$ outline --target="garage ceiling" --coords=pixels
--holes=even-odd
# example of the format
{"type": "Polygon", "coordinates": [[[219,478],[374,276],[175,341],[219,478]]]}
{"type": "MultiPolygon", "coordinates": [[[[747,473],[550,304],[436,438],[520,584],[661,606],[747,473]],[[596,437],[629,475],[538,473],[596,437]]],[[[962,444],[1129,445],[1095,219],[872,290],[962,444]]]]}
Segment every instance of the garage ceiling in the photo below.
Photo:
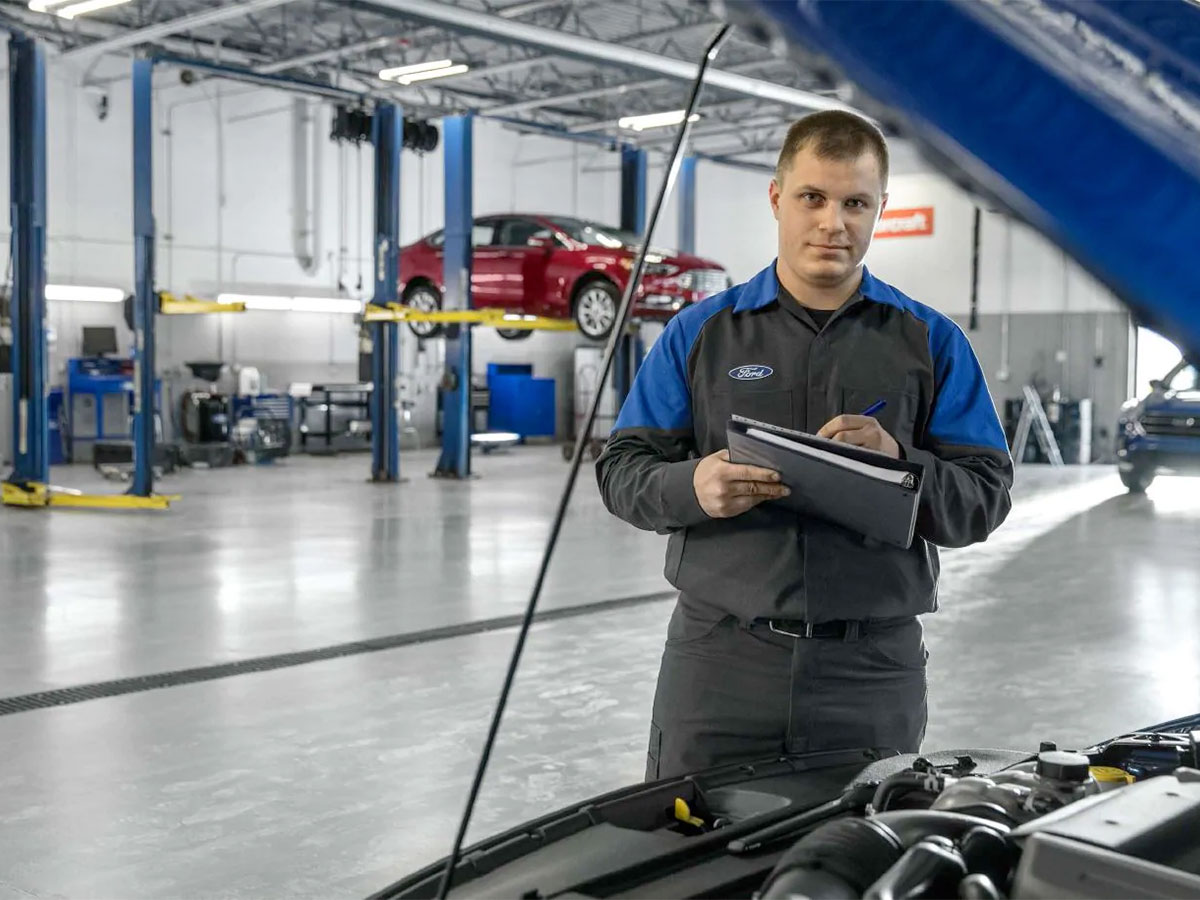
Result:
{"type": "MultiPolygon", "coordinates": [[[[381,0],[138,0],[70,20],[28,10],[27,0],[0,0],[0,18],[41,36],[87,72],[104,55],[156,48],[177,56],[230,63],[273,74],[300,77],[401,102],[409,114],[432,116],[467,111],[502,118],[512,127],[604,135],[665,150],[672,129],[635,132],[618,128],[619,117],[683,108],[688,90],[687,76],[720,23],[705,5],[675,0],[381,0]],[[465,74],[403,87],[377,77],[381,69],[446,58],[471,67],[465,74]],[[675,72],[652,71],[642,64],[656,60],[675,72]]],[[[724,82],[706,87],[693,144],[698,151],[734,160],[753,160],[775,151],[788,123],[806,111],[836,104],[849,94],[811,66],[780,58],[736,29],[716,62],[724,82]]]]}

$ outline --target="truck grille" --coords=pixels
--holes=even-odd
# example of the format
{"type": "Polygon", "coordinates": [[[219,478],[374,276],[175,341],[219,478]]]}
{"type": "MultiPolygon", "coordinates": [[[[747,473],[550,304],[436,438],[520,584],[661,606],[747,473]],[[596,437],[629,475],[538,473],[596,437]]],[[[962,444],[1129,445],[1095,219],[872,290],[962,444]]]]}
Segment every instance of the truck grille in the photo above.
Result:
{"type": "Polygon", "coordinates": [[[717,293],[726,289],[730,285],[726,271],[717,269],[715,270],[694,270],[690,272],[693,290],[705,296],[717,293]]]}
{"type": "Polygon", "coordinates": [[[1142,416],[1141,423],[1147,434],[1157,436],[1171,436],[1200,437],[1200,409],[1194,412],[1176,413],[1147,413],[1142,416]]]}

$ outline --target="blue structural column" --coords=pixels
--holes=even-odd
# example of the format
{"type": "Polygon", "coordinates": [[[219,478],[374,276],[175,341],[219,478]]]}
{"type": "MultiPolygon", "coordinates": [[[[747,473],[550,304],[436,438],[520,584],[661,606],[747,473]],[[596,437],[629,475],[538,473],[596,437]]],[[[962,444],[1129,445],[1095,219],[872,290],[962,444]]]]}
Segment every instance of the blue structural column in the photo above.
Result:
{"type": "MultiPolygon", "coordinates": [[[[445,196],[444,285],[443,309],[471,309],[471,287],[473,202],[472,153],[473,118],[469,115],[445,118],[443,128],[445,196]]],[[[464,478],[471,475],[470,456],[471,334],[468,327],[451,326],[446,329],[446,367],[442,387],[443,428],[441,454],[434,474],[438,476],[464,478]]]]}
{"type": "Polygon", "coordinates": [[[153,102],[152,90],[153,60],[134,59],[132,77],[134,253],[135,259],[134,330],[134,409],[133,440],[134,478],[129,493],[147,498],[153,494],[153,467],[155,440],[154,414],[155,410],[155,320],[157,309],[155,290],[155,225],[153,211],[152,146],[153,135],[152,124],[153,102]]]}
{"type": "Polygon", "coordinates": [[[49,478],[47,406],[45,388],[45,355],[46,135],[45,100],[45,64],[41,48],[31,39],[15,35],[10,41],[10,191],[13,262],[12,341],[14,468],[11,481],[45,483],[49,478]]]}
{"type": "Polygon", "coordinates": [[[679,182],[679,206],[678,211],[679,249],[682,253],[695,254],[696,194],[696,170],[698,158],[694,156],[685,156],[681,162],[679,182]]]}
{"type": "MultiPolygon", "coordinates": [[[[375,151],[375,183],[374,304],[384,306],[397,301],[400,183],[400,161],[403,121],[401,110],[395,104],[381,104],[376,108],[373,120],[373,139],[375,151]]],[[[372,370],[373,390],[371,400],[372,440],[372,480],[393,482],[399,480],[399,435],[396,404],[396,387],[399,357],[399,325],[394,322],[372,324],[373,337],[372,370]]]]}
{"type": "MultiPolygon", "coordinates": [[[[621,184],[620,225],[623,230],[641,235],[645,227],[646,212],[647,160],[647,151],[624,144],[621,149],[621,184]]],[[[627,334],[619,337],[613,371],[613,383],[617,404],[623,404],[629,392],[636,369],[635,362],[640,361],[641,351],[636,345],[641,339],[627,334]]]]}

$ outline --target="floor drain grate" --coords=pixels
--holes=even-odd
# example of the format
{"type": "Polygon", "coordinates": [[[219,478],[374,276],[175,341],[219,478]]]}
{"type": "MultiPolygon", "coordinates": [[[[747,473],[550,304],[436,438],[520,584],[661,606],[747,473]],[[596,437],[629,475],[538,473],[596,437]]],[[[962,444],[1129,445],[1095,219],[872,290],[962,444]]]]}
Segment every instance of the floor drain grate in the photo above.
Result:
{"type": "MultiPolygon", "coordinates": [[[[355,641],[302,651],[263,656],[227,663],[113,680],[22,695],[0,699],[0,716],[140,692],[185,685],[290,667],[342,657],[358,655],[519,626],[523,616],[518,614],[425,630],[355,641]]],[[[542,611],[534,617],[538,623],[673,599],[676,592],[659,592],[653,594],[611,599],[572,607],[542,611]]]]}

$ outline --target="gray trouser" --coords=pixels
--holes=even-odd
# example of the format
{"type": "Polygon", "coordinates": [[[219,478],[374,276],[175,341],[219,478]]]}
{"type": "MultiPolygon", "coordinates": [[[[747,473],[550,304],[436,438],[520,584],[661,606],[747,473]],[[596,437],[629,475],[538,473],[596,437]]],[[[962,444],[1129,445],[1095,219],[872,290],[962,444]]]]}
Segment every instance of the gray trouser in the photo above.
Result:
{"type": "Polygon", "coordinates": [[[903,620],[845,639],[802,639],[774,633],[765,622],[743,623],[731,615],[717,621],[699,621],[678,605],[671,619],[654,699],[646,776],[647,780],[685,775],[718,765],[769,758],[776,754],[870,747],[917,753],[924,734],[927,717],[925,663],[927,657],[919,619],[903,620]]]}

